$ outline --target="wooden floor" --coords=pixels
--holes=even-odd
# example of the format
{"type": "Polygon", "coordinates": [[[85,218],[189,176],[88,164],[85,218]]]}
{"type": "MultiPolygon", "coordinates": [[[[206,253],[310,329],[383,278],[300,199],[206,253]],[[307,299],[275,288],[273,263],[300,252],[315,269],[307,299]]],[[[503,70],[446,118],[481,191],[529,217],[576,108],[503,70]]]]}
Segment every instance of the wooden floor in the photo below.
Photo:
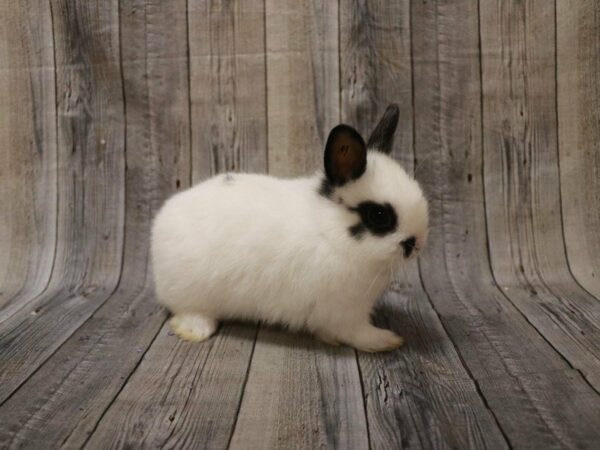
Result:
{"type": "Polygon", "coordinates": [[[600,4],[595,0],[469,0],[447,1],[173,0],[166,2],[135,0],[0,0],[0,448],[178,448],[503,449],[600,448],[600,4]],[[327,346],[310,338],[252,324],[225,324],[214,338],[203,344],[182,343],[167,329],[165,312],[155,304],[148,260],[148,232],[151,218],[167,196],[217,172],[247,170],[288,176],[309,173],[319,167],[324,140],[331,126],[347,121],[366,134],[390,101],[399,103],[402,113],[394,153],[423,185],[431,205],[430,243],[418,262],[406,268],[379,304],[375,321],[404,335],[406,347],[392,353],[368,354],[327,346]]]}

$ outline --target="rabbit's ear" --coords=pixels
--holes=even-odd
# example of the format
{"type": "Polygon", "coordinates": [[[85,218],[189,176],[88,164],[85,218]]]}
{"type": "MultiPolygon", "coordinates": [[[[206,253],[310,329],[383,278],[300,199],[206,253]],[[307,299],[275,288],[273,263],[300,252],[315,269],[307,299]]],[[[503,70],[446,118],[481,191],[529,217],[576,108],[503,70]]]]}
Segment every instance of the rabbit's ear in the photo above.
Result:
{"type": "Polygon", "coordinates": [[[395,104],[390,104],[383,115],[375,129],[368,140],[367,147],[372,150],[377,150],[386,154],[390,154],[393,148],[394,134],[396,130],[399,117],[399,107],[395,104]]]}
{"type": "Polygon", "coordinates": [[[366,147],[363,139],[355,129],[347,125],[342,124],[335,127],[330,133],[326,144],[324,156],[324,166],[326,175],[328,179],[332,184],[340,186],[350,181],[357,179],[365,172],[366,168],[367,158],[366,147]]]}

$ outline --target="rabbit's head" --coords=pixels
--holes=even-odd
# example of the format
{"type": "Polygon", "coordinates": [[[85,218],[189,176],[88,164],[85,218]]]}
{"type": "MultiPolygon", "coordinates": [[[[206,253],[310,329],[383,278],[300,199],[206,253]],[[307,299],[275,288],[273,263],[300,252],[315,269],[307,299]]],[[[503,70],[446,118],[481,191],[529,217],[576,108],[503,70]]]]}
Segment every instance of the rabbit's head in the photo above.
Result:
{"type": "Polygon", "coordinates": [[[357,244],[355,248],[365,257],[379,260],[411,258],[418,254],[425,244],[428,232],[428,204],[418,183],[390,155],[399,114],[397,105],[390,105],[366,144],[358,132],[348,125],[339,125],[331,131],[326,144],[324,156],[324,176],[319,189],[319,194],[331,202],[328,217],[328,230],[345,233],[344,240],[348,237],[357,244]]]}

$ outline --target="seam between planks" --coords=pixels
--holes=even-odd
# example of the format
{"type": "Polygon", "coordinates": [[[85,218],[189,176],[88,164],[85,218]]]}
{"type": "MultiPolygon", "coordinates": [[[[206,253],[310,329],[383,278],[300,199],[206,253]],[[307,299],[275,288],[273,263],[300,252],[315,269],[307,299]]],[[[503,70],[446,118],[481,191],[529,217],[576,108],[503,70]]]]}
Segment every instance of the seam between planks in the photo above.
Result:
{"type": "Polygon", "coordinates": [[[361,390],[361,394],[364,412],[366,430],[367,432],[367,438],[368,446],[369,450],[371,450],[372,446],[370,433],[369,420],[369,416],[367,406],[367,399],[364,381],[362,368],[359,359],[358,352],[355,348],[354,351],[355,359],[358,371],[359,379],[361,390]]]}
{"type": "Polygon", "coordinates": [[[193,186],[193,143],[192,120],[191,77],[191,58],[189,14],[189,0],[185,0],[185,13],[186,35],[186,44],[187,66],[187,75],[188,93],[187,97],[188,115],[188,121],[189,125],[188,130],[189,148],[188,163],[189,165],[188,186],[193,186]]]}
{"type": "Polygon", "coordinates": [[[99,425],[113,404],[128,384],[129,381],[143,361],[145,356],[150,349],[160,333],[165,324],[168,319],[164,319],[160,327],[157,327],[157,330],[154,336],[140,357],[133,369],[129,374],[123,381],[121,386],[114,395],[110,402],[106,406],[104,410],[97,420],[93,428],[89,433],[85,440],[82,444],[80,448],[85,448],[91,438],[95,433],[99,425]]]}
{"type": "Polygon", "coordinates": [[[236,410],[234,421],[232,425],[226,448],[227,449],[231,448],[231,443],[237,426],[239,415],[245,392],[245,390],[248,380],[251,369],[255,349],[257,341],[260,328],[260,325],[257,325],[250,354],[242,387],[241,393],[236,410]]]}

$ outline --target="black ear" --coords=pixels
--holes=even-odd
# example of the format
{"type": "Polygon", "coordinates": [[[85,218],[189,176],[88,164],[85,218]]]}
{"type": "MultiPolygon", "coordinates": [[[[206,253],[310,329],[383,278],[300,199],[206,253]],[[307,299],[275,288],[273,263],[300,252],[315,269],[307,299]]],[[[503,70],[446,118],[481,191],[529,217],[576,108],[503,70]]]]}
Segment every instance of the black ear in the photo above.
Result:
{"type": "Polygon", "coordinates": [[[326,144],[324,156],[324,166],[326,175],[328,179],[332,184],[340,186],[352,180],[359,178],[365,171],[367,158],[366,147],[363,139],[355,129],[347,125],[342,124],[335,127],[330,133],[326,144]]]}
{"type": "Polygon", "coordinates": [[[395,104],[390,104],[370,137],[367,146],[368,148],[380,151],[386,154],[390,154],[393,148],[394,134],[397,127],[399,116],[399,107],[395,104]]]}

